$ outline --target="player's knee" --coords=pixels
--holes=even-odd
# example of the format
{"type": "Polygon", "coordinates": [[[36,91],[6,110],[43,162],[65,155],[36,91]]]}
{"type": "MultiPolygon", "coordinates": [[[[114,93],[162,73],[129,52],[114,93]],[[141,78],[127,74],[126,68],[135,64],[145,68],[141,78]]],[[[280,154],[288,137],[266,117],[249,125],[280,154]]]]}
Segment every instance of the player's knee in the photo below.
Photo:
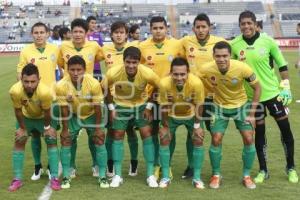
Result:
{"type": "Polygon", "coordinates": [[[20,137],[16,137],[15,140],[15,146],[22,147],[24,147],[27,141],[28,137],[29,136],[22,136],[20,137]]]}
{"type": "Polygon", "coordinates": [[[263,120],[258,120],[257,122],[256,120],[256,125],[262,125],[266,122],[263,120]]]}
{"type": "Polygon", "coordinates": [[[71,146],[72,140],[70,135],[62,135],[60,136],[61,138],[61,145],[64,146],[71,146]]]}
{"type": "Polygon", "coordinates": [[[212,137],[212,142],[213,146],[220,146],[222,143],[222,135],[218,134],[213,134],[212,137]]]}
{"type": "Polygon", "coordinates": [[[55,137],[49,136],[45,136],[45,141],[47,145],[57,145],[57,138],[55,137]]]}
{"type": "Polygon", "coordinates": [[[100,135],[96,135],[92,136],[92,139],[95,145],[103,145],[104,143],[105,138],[104,134],[100,135]]]}
{"type": "Polygon", "coordinates": [[[113,139],[116,140],[123,140],[124,138],[125,132],[123,131],[113,131],[113,139]]]}
{"type": "Polygon", "coordinates": [[[244,135],[243,140],[245,145],[250,145],[254,143],[253,135],[254,134],[250,133],[246,135],[244,135]]]}
{"type": "Polygon", "coordinates": [[[204,137],[200,135],[194,135],[193,138],[193,145],[196,146],[202,146],[203,144],[204,137]]]}

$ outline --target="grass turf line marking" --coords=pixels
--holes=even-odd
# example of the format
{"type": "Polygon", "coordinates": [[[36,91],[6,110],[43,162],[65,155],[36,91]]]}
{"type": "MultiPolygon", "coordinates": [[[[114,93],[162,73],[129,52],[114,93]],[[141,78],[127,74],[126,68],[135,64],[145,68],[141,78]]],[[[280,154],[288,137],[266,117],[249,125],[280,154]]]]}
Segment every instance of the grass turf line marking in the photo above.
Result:
{"type": "Polygon", "coordinates": [[[44,188],[42,192],[38,198],[38,200],[49,200],[51,196],[53,191],[52,190],[50,187],[50,180],[49,182],[44,188]]]}

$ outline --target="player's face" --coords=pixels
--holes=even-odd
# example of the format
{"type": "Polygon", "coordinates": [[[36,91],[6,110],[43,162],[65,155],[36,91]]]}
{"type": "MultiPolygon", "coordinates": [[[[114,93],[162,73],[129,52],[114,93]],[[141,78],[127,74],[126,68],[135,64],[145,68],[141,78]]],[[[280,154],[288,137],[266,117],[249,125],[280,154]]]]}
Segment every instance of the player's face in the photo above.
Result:
{"type": "Polygon", "coordinates": [[[48,37],[49,36],[44,26],[36,26],[38,27],[34,27],[32,31],[32,35],[34,42],[36,46],[41,46],[45,45],[48,37]]]}
{"type": "Polygon", "coordinates": [[[77,64],[72,65],[68,66],[68,72],[70,76],[72,82],[75,83],[81,83],[83,76],[85,72],[85,69],[81,66],[83,65],[77,64]]]}
{"type": "Polygon", "coordinates": [[[139,60],[133,59],[130,57],[126,57],[124,61],[125,68],[126,72],[129,77],[134,77],[136,75],[139,63],[139,60]]]}
{"type": "Polygon", "coordinates": [[[188,76],[187,66],[185,65],[180,65],[176,66],[173,66],[172,72],[171,73],[173,81],[176,85],[176,86],[180,86],[180,87],[184,86],[185,83],[188,76]]]}
{"type": "Polygon", "coordinates": [[[96,20],[90,20],[89,25],[88,23],[89,27],[89,30],[93,32],[94,30],[95,32],[97,27],[96,20]]]}
{"type": "Polygon", "coordinates": [[[240,23],[239,24],[241,33],[242,33],[244,37],[249,38],[253,37],[255,35],[256,31],[256,23],[250,18],[242,18],[240,23]]]}
{"type": "Polygon", "coordinates": [[[140,29],[137,29],[133,34],[132,32],[131,36],[133,39],[134,40],[139,40],[140,38],[140,29]]]}
{"type": "Polygon", "coordinates": [[[111,36],[113,41],[113,43],[120,45],[126,42],[127,38],[128,34],[127,36],[126,30],[123,26],[122,28],[117,29],[113,32],[111,36]]]}
{"type": "Polygon", "coordinates": [[[153,40],[156,42],[161,42],[166,38],[167,32],[167,28],[164,23],[165,22],[156,22],[154,23],[153,23],[151,28],[150,29],[152,30],[150,30],[153,37],[153,40]]]}
{"type": "Polygon", "coordinates": [[[67,40],[71,40],[71,38],[72,36],[70,31],[69,31],[65,34],[64,35],[64,39],[67,40]]]}
{"type": "Polygon", "coordinates": [[[196,19],[195,24],[193,28],[193,32],[194,32],[196,36],[199,41],[204,40],[208,37],[210,31],[210,27],[207,23],[206,21],[198,20],[197,21],[196,19]]]}
{"type": "Polygon", "coordinates": [[[213,55],[215,62],[218,67],[218,68],[221,73],[225,73],[227,72],[230,65],[230,60],[231,56],[228,49],[224,48],[222,49],[215,49],[215,53],[214,51],[213,55]]]}
{"type": "Polygon", "coordinates": [[[83,44],[85,41],[86,36],[86,32],[84,28],[77,26],[73,28],[72,33],[72,39],[75,44],[83,44]]]}
{"type": "Polygon", "coordinates": [[[25,91],[28,95],[32,95],[36,89],[39,83],[39,77],[35,74],[31,75],[23,75],[21,79],[22,81],[23,86],[25,91]]]}

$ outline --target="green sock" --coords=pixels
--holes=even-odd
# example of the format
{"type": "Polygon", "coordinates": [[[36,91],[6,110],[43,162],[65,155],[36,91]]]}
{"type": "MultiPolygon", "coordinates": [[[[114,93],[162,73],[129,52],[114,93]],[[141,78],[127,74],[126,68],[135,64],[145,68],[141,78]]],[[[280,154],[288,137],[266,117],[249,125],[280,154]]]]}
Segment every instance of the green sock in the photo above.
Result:
{"type": "Polygon", "coordinates": [[[169,174],[170,160],[170,150],[169,146],[160,146],[160,152],[159,157],[160,155],[160,160],[162,172],[162,178],[169,178],[169,174]]]}
{"type": "Polygon", "coordinates": [[[63,171],[63,177],[65,177],[69,178],[70,174],[69,176],[70,168],[71,152],[71,147],[69,146],[62,146],[61,149],[61,160],[63,171]]]}
{"type": "Polygon", "coordinates": [[[170,151],[170,165],[171,163],[175,149],[176,145],[176,134],[172,134],[172,141],[171,139],[169,147],[170,151]]]}
{"type": "Polygon", "coordinates": [[[92,165],[93,167],[97,165],[96,154],[96,148],[94,144],[94,142],[92,138],[93,137],[88,137],[88,142],[89,148],[92,158],[92,165]]]}
{"type": "Polygon", "coordinates": [[[107,134],[106,137],[105,145],[106,147],[108,160],[112,160],[113,159],[112,156],[112,146],[113,140],[110,134],[107,134]]]}
{"type": "Polygon", "coordinates": [[[20,151],[14,150],[13,153],[13,169],[15,178],[20,180],[22,179],[23,171],[24,155],[24,151],[20,151]]]}
{"type": "Polygon", "coordinates": [[[34,160],[35,165],[41,164],[41,138],[39,137],[31,137],[31,147],[34,160]]]}
{"type": "Polygon", "coordinates": [[[204,158],[204,148],[203,146],[199,146],[195,147],[194,145],[193,151],[194,169],[194,175],[193,179],[197,180],[201,180],[201,174],[202,166],[204,158]]]}
{"type": "Polygon", "coordinates": [[[132,160],[137,160],[138,152],[138,139],[136,135],[135,134],[133,135],[127,135],[127,139],[129,146],[130,153],[131,159],[132,160]]]}
{"type": "Polygon", "coordinates": [[[70,167],[76,169],[76,165],[75,162],[76,158],[77,144],[77,137],[74,139],[72,139],[71,152],[70,167]]]}
{"type": "Polygon", "coordinates": [[[193,156],[193,144],[192,139],[190,134],[191,134],[193,133],[188,133],[188,135],[186,141],[186,148],[188,160],[188,164],[190,168],[194,168],[193,163],[194,165],[193,156]]]}
{"type": "Polygon", "coordinates": [[[124,155],[124,144],[123,140],[113,140],[112,147],[112,156],[114,164],[115,174],[121,176],[122,174],[122,163],[124,155]]]}
{"type": "Polygon", "coordinates": [[[212,145],[211,145],[209,150],[209,154],[213,173],[213,175],[220,175],[220,165],[222,157],[222,145],[221,145],[217,147],[216,147],[212,145]]]}
{"type": "Polygon", "coordinates": [[[154,165],[154,147],[153,140],[152,136],[148,137],[143,140],[143,152],[146,163],[147,173],[147,177],[153,175],[154,165]]]}
{"type": "Polygon", "coordinates": [[[93,145],[95,146],[96,154],[96,158],[97,164],[99,168],[99,177],[101,178],[106,176],[105,173],[106,173],[107,159],[107,153],[105,145],[104,144],[102,145],[93,145]]]}
{"type": "Polygon", "coordinates": [[[252,168],[254,162],[256,151],[254,144],[250,144],[252,145],[244,145],[242,156],[243,162],[243,176],[250,176],[250,172],[252,168]]]}
{"type": "Polygon", "coordinates": [[[47,152],[48,156],[48,161],[50,168],[51,179],[52,178],[58,178],[58,165],[59,157],[58,148],[56,147],[50,147],[47,152]]]}
{"type": "Polygon", "coordinates": [[[159,145],[160,147],[159,140],[158,132],[159,130],[159,122],[158,120],[154,120],[153,122],[152,120],[152,137],[154,148],[154,164],[155,166],[159,166],[160,165],[159,160],[159,145]]]}

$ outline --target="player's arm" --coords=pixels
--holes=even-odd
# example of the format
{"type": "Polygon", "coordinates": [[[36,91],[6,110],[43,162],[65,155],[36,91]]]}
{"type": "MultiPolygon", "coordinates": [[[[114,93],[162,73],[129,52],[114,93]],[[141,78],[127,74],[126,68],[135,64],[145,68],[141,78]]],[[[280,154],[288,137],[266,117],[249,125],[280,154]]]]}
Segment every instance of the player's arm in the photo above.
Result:
{"type": "Polygon", "coordinates": [[[65,62],[63,57],[62,48],[60,48],[59,51],[58,55],[57,64],[59,68],[60,74],[60,78],[62,79],[64,75],[64,64],[65,62]]]}
{"type": "Polygon", "coordinates": [[[103,52],[103,47],[102,47],[98,44],[97,43],[96,52],[95,62],[99,62],[105,60],[104,51],[103,52]]]}
{"type": "Polygon", "coordinates": [[[110,89],[113,85],[111,78],[110,71],[109,69],[104,79],[102,80],[101,85],[102,89],[104,92],[104,101],[108,108],[110,114],[110,118],[108,119],[112,122],[116,117],[116,114],[115,107],[113,103],[113,97],[111,93],[110,89]]]}
{"type": "Polygon", "coordinates": [[[145,73],[148,74],[145,76],[147,80],[148,84],[149,84],[153,87],[153,91],[148,100],[148,102],[146,106],[146,108],[144,112],[144,118],[148,120],[148,121],[152,121],[153,118],[152,113],[152,109],[154,105],[155,107],[154,100],[155,102],[155,97],[157,93],[159,87],[160,81],[159,77],[151,70],[149,68],[149,73],[145,73]]]}
{"type": "Polygon", "coordinates": [[[56,132],[54,128],[57,128],[55,127],[51,127],[51,122],[52,118],[51,113],[51,107],[53,98],[50,92],[51,91],[44,91],[45,93],[41,99],[41,106],[43,110],[44,116],[44,134],[47,140],[51,139],[50,140],[54,139],[55,141],[53,141],[56,145],[56,132]]]}

